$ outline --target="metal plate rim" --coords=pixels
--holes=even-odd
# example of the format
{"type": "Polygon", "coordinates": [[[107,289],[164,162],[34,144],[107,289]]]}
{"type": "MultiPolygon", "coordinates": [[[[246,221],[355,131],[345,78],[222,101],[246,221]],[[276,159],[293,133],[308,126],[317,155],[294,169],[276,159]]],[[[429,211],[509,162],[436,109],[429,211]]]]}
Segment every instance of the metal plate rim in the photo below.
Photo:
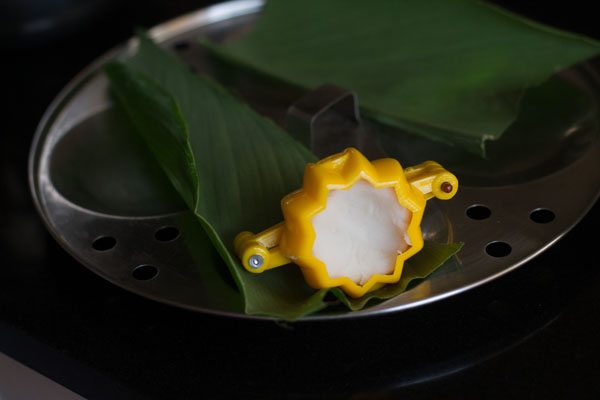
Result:
{"type": "MultiPolygon", "coordinates": [[[[38,176],[39,158],[48,128],[56,116],[56,112],[64,102],[68,101],[70,94],[98,70],[103,64],[119,56],[135,45],[135,39],[129,39],[126,43],[117,46],[95,60],[81,71],[61,90],[48,107],[36,129],[29,154],[28,165],[28,175],[29,185],[36,209],[48,230],[57,242],[78,261],[89,269],[85,262],[63,241],[48,219],[40,197],[38,176]]],[[[588,213],[600,196],[600,190],[597,190],[594,201],[589,203],[585,210],[563,231],[535,252],[504,269],[471,283],[449,291],[393,307],[335,314],[320,314],[303,317],[300,321],[316,321],[371,317],[389,314],[421,306],[441,300],[467,291],[498,278],[514,270],[534,258],[561,239],[569,231],[588,213]]],[[[149,31],[152,36],[160,40],[164,40],[174,37],[179,33],[188,31],[190,22],[203,21],[207,24],[218,20],[208,21],[210,16],[222,16],[229,9],[237,10],[236,16],[245,14],[241,10],[245,10],[248,15],[263,5],[263,0],[233,0],[190,13],[158,25],[149,31]]],[[[277,320],[276,318],[210,309],[183,304],[164,298],[156,297],[135,288],[126,287],[105,274],[100,274],[103,278],[124,289],[150,299],[181,308],[213,315],[256,320],[277,320]]],[[[99,273],[94,268],[93,273],[99,273]]]]}

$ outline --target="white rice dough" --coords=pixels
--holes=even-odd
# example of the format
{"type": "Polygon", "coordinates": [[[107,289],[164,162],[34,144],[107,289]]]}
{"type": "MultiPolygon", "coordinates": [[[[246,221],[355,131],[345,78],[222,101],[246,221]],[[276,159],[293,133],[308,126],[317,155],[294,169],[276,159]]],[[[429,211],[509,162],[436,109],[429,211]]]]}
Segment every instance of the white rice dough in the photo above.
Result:
{"type": "Polygon", "coordinates": [[[363,286],[373,274],[389,274],[393,272],[397,255],[405,251],[411,245],[407,233],[407,229],[411,216],[410,212],[399,204],[393,188],[376,188],[364,180],[360,180],[347,190],[331,190],[328,195],[328,200],[325,209],[313,217],[312,221],[316,236],[313,246],[313,255],[325,263],[330,278],[347,277],[363,286]]]}

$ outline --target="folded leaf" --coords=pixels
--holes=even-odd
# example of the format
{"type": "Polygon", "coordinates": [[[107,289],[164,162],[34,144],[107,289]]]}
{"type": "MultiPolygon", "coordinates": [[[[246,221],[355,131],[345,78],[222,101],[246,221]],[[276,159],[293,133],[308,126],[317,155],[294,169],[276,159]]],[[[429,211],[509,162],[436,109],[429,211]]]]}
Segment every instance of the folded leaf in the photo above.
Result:
{"type": "Polygon", "coordinates": [[[335,296],[351,310],[359,310],[363,308],[371,301],[387,299],[394,297],[407,290],[408,286],[414,282],[426,278],[462,248],[463,244],[461,243],[443,244],[427,241],[423,249],[418,253],[406,261],[400,281],[398,283],[387,285],[380,289],[369,293],[358,299],[349,298],[339,289],[331,289],[335,296]]]}
{"type": "MultiPolygon", "coordinates": [[[[315,156],[269,120],[259,115],[209,79],[193,75],[174,57],[161,49],[142,35],[137,53],[132,58],[107,65],[106,70],[116,97],[186,203],[194,211],[207,234],[231,272],[244,298],[246,312],[292,320],[324,308],[327,304],[323,299],[328,290],[314,290],[307,286],[298,268],[284,267],[258,275],[251,274],[242,268],[232,250],[233,237],[241,230],[260,231],[282,220],[279,202],[282,197],[301,186],[304,167],[307,162],[315,161],[315,156]]],[[[435,258],[430,266],[433,270],[442,263],[435,258]]],[[[201,268],[219,268],[209,263],[201,268]]]]}
{"type": "Polygon", "coordinates": [[[236,233],[244,229],[261,230],[281,220],[279,202],[282,197],[300,186],[304,165],[316,158],[267,119],[259,116],[209,80],[194,76],[176,59],[156,46],[147,38],[141,37],[138,53],[126,62],[109,64],[106,69],[115,93],[153,153],[157,157],[177,190],[197,216],[232,273],[245,299],[246,312],[254,314],[265,314],[287,319],[294,319],[322,308],[326,305],[321,300],[324,294],[307,287],[292,267],[259,276],[248,273],[239,265],[230,247],[236,233]]]}
{"type": "Polygon", "coordinates": [[[498,139],[516,117],[520,99],[525,89],[540,84],[558,70],[598,54],[600,45],[593,40],[549,28],[517,16],[485,3],[467,0],[386,0],[364,1],[332,0],[269,0],[266,5],[256,27],[245,37],[238,41],[219,45],[205,43],[215,54],[225,59],[260,71],[273,77],[307,89],[331,83],[356,91],[364,112],[374,118],[416,134],[481,153],[485,150],[485,141],[498,139]]]}

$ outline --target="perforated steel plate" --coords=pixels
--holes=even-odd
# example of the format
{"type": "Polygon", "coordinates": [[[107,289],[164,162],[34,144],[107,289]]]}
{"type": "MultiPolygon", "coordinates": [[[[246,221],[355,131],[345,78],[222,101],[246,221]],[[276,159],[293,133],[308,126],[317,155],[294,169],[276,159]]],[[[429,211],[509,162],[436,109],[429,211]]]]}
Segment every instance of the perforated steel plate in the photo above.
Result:
{"type": "MultiPolygon", "coordinates": [[[[171,190],[156,165],[147,159],[140,143],[128,131],[127,123],[112,106],[107,81],[101,70],[102,64],[136,46],[134,40],[102,57],[78,75],[58,96],[49,108],[39,126],[30,155],[30,181],[33,195],[39,211],[56,240],[85,266],[117,285],[146,297],[197,311],[246,318],[262,318],[244,315],[240,298],[224,267],[219,285],[209,284],[197,248],[207,244],[191,243],[200,228],[171,190]],[[115,182],[127,182],[127,190],[115,182]]],[[[550,246],[576,224],[596,200],[600,191],[600,147],[598,137],[598,77],[594,65],[584,64],[566,71],[555,79],[586,94],[588,102],[575,108],[539,110],[539,119],[517,122],[500,142],[490,145],[489,160],[483,160],[407,134],[383,128],[375,129],[373,135],[383,152],[409,166],[428,159],[437,160],[458,176],[462,184],[456,198],[447,202],[430,202],[423,224],[425,238],[440,241],[461,241],[466,244],[456,258],[422,283],[401,295],[360,312],[327,313],[307,317],[311,319],[349,318],[395,312],[445,298],[493,279],[521,265],[550,246]]],[[[202,35],[218,41],[235,38],[252,28],[263,2],[242,0],[225,3],[172,20],[151,30],[151,35],[166,47],[176,52],[196,71],[219,75],[225,71],[212,65],[196,41],[202,35]]],[[[294,99],[293,95],[257,84],[255,76],[229,73],[228,80],[256,109],[280,122],[285,118],[285,111],[294,99]]]]}

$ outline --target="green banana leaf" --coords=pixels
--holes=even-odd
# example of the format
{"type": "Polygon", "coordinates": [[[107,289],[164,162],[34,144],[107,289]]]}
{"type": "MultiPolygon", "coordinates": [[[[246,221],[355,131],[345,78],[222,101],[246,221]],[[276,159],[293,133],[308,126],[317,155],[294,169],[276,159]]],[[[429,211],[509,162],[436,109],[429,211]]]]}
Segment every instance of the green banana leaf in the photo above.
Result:
{"type": "MultiPolygon", "coordinates": [[[[250,274],[242,268],[232,250],[233,237],[242,230],[260,231],[282,220],[279,202],[283,196],[300,187],[305,164],[316,160],[315,156],[271,121],[259,115],[208,78],[194,76],[184,64],[142,35],[137,53],[129,59],[108,64],[105,68],[118,103],[122,107],[184,201],[196,214],[200,223],[232,274],[245,300],[245,313],[270,316],[291,320],[319,311],[328,305],[324,298],[328,290],[313,290],[306,285],[298,268],[293,266],[283,267],[258,275],[250,274]]],[[[432,262],[427,265],[426,272],[431,272],[441,265],[444,261],[432,256],[432,262]]],[[[444,246],[448,257],[458,249],[452,246],[444,246]]],[[[198,268],[217,268],[221,265],[207,264],[198,268]]]]}
{"type": "Polygon", "coordinates": [[[485,141],[498,139],[515,119],[524,90],[540,84],[557,71],[598,54],[600,44],[593,40],[547,27],[482,2],[469,0],[372,0],[269,0],[265,6],[256,26],[250,33],[238,41],[217,45],[204,40],[204,44],[219,58],[306,89],[314,88],[326,83],[332,83],[357,92],[364,114],[382,122],[394,125],[406,131],[485,155],[485,141]]]}
{"type": "Polygon", "coordinates": [[[339,289],[332,289],[333,294],[344,304],[352,310],[359,310],[363,308],[370,302],[391,298],[407,290],[410,284],[425,278],[435,271],[431,266],[442,265],[451,257],[461,249],[463,245],[462,243],[443,244],[428,241],[420,252],[406,261],[400,281],[395,284],[387,285],[380,289],[369,293],[362,297],[357,299],[349,298],[339,289]]]}

